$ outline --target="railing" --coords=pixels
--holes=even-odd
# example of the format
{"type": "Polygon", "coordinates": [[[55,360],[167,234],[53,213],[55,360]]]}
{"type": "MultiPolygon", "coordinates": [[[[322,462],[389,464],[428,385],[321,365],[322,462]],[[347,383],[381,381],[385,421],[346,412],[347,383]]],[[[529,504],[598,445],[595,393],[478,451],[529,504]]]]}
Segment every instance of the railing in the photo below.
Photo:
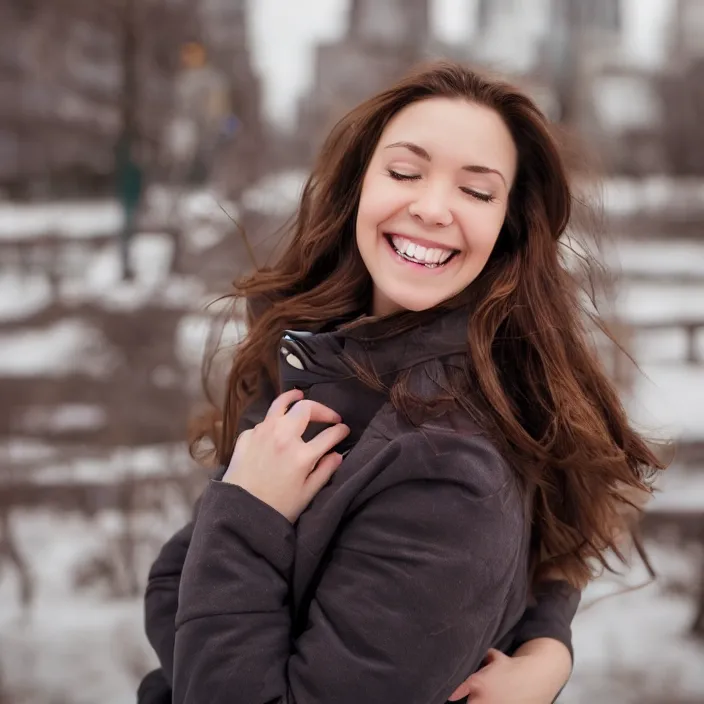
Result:
{"type": "MultiPolygon", "coordinates": [[[[638,335],[644,333],[682,332],[685,339],[684,353],[670,363],[692,366],[704,365],[704,312],[701,317],[676,317],[638,322],[631,322],[619,320],[607,321],[607,326],[611,333],[627,353],[633,355],[636,360],[640,362],[638,351],[638,335]]],[[[605,345],[602,336],[597,335],[597,346],[601,351],[602,357],[613,379],[622,391],[627,393],[631,390],[634,377],[635,369],[631,361],[623,351],[613,344],[605,345]]]]}
{"type": "MultiPolygon", "coordinates": [[[[698,333],[704,330],[704,313],[702,318],[679,318],[675,317],[667,320],[645,321],[632,325],[633,332],[636,333],[643,331],[653,332],[654,331],[661,332],[673,330],[680,330],[685,333],[686,341],[686,351],[683,361],[688,364],[698,365],[704,363],[702,352],[699,347],[704,348],[704,341],[698,346],[698,333]]],[[[702,304],[704,308],[704,300],[702,304]]]]}

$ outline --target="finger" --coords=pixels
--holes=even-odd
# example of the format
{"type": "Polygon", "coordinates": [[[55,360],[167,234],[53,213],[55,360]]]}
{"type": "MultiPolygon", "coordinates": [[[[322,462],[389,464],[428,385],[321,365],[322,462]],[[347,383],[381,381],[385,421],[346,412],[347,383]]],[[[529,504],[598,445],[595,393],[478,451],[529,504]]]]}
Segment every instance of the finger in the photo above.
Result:
{"type": "Polygon", "coordinates": [[[317,461],[332,450],[336,445],[349,435],[350,429],[346,424],[339,423],[335,425],[325,429],[318,434],[306,444],[307,448],[310,452],[312,457],[317,461]]]}
{"type": "Polygon", "coordinates": [[[457,701],[461,699],[465,698],[470,694],[466,690],[464,682],[458,689],[449,696],[448,701],[457,701]]]}
{"type": "Polygon", "coordinates": [[[480,678],[478,678],[476,674],[471,676],[457,688],[449,698],[448,701],[456,701],[466,697],[471,696],[473,699],[480,696],[485,691],[480,678]]]}
{"type": "Polygon", "coordinates": [[[304,398],[303,392],[297,389],[293,389],[278,396],[272,403],[266,415],[266,419],[281,417],[285,415],[290,405],[304,398]]]}
{"type": "Polygon", "coordinates": [[[309,400],[303,400],[298,403],[284,416],[284,420],[290,424],[293,431],[298,435],[302,435],[310,422],[335,424],[340,423],[341,419],[338,413],[321,403],[309,400]]]}
{"type": "Polygon", "coordinates": [[[487,687],[483,679],[473,676],[467,682],[466,691],[468,696],[472,702],[481,701],[485,701],[487,696],[487,687]]]}
{"type": "Polygon", "coordinates": [[[314,471],[308,477],[304,485],[307,496],[309,501],[325,486],[342,463],[343,458],[341,454],[334,452],[326,455],[319,461],[314,471]]]}

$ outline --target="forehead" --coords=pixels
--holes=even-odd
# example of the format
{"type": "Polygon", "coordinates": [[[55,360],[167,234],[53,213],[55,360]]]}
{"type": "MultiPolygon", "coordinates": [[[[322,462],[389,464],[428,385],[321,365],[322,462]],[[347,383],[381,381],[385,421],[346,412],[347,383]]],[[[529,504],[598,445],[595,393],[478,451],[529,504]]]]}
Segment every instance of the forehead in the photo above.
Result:
{"type": "Polygon", "coordinates": [[[433,160],[437,159],[457,161],[463,164],[476,164],[500,169],[512,183],[516,169],[517,156],[515,144],[508,128],[499,114],[490,108],[463,99],[443,98],[437,97],[410,104],[397,113],[388,123],[379,142],[378,151],[385,150],[387,146],[396,142],[411,142],[424,148],[433,160]]]}

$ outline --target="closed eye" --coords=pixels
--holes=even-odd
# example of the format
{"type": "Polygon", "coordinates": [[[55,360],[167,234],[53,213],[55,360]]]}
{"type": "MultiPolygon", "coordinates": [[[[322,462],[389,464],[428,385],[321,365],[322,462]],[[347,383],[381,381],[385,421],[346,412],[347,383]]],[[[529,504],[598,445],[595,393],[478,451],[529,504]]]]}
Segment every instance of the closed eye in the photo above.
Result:
{"type": "Polygon", "coordinates": [[[485,202],[491,202],[495,199],[493,195],[477,191],[467,188],[461,188],[460,190],[478,200],[485,202]]]}
{"type": "Polygon", "coordinates": [[[404,181],[419,180],[422,176],[419,174],[405,174],[395,171],[391,169],[388,169],[389,176],[396,180],[400,181],[404,181]]]}
{"type": "MultiPolygon", "coordinates": [[[[467,188],[461,187],[460,190],[468,195],[472,196],[474,198],[483,202],[491,202],[495,199],[493,195],[477,191],[467,188]]],[[[388,169],[389,176],[395,180],[402,181],[413,181],[421,179],[421,174],[406,174],[395,171],[391,169],[388,169]]]]}

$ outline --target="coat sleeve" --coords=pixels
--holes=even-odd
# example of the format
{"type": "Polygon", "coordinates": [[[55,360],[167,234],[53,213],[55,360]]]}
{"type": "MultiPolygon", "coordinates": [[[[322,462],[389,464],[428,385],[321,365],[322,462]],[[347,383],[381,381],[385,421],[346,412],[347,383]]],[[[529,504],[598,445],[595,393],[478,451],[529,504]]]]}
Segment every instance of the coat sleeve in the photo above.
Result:
{"type": "Polygon", "coordinates": [[[581,592],[565,581],[555,580],[540,583],[534,590],[534,602],[527,607],[521,619],[514,630],[511,648],[512,652],[528,641],[539,638],[551,638],[564,644],[568,649],[574,661],[571,625],[578,608],[581,598],[581,592]]]}
{"type": "Polygon", "coordinates": [[[506,473],[501,467],[472,466],[486,461],[486,453],[462,457],[463,468],[452,476],[447,471],[454,455],[428,456],[424,446],[404,448],[386,471],[408,477],[410,466],[435,463],[423,479],[400,479],[365,502],[344,525],[330,554],[310,608],[306,630],[294,642],[291,635],[290,586],[294,554],[295,531],[284,517],[237,486],[213,481],[206,490],[182,576],[176,636],[173,702],[180,704],[270,704],[380,704],[395,700],[407,704],[441,704],[479,664],[495,639],[521,549],[523,515],[512,517],[504,488],[488,495],[459,475],[506,473]]]}
{"type": "MultiPolygon", "coordinates": [[[[195,518],[198,514],[201,498],[196,503],[193,513],[194,518],[176,533],[164,544],[150,570],[145,595],[144,607],[145,627],[147,638],[158,658],[164,678],[171,686],[173,677],[173,669],[175,634],[175,622],[178,605],[178,597],[183,567],[193,533],[195,518]]],[[[239,427],[240,432],[253,427],[264,415],[275,394],[271,381],[263,380],[260,396],[254,401],[244,414],[239,427]]],[[[218,479],[222,477],[227,468],[221,466],[214,475],[218,479]]]]}
{"type": "MultiPolygon", "coordinates": [[[[189,522],[170,539],[162,548],[150,571],[145,598],[145,628],[148,639],[158,658],[167,683],[172,684],[173,660],[175,637],[175,623],[181,574],[192,535],[194,522],[189,522]]],[[[551,638],[563,643],[568,648],[574,660],[571,625],[581,600],[581,592],[564,581],[547,581],[539,585],[534,594],[535,602],[528,606],[513,632],[509,653],[513,652],[528,641],[538,638],[551,638]]]]}
{"type": "Polygon", "coordinates": [[[150,570],[145,594],[144,607],[145,629],[148,641],[157,655],[164,677],[168,683],[172,684],[174,641],[175,643],[175,618],[178,606],[178,596],[183,566],[193,533],[194,521],[191,521],[175,534],[165,543],[150,570]]]}

